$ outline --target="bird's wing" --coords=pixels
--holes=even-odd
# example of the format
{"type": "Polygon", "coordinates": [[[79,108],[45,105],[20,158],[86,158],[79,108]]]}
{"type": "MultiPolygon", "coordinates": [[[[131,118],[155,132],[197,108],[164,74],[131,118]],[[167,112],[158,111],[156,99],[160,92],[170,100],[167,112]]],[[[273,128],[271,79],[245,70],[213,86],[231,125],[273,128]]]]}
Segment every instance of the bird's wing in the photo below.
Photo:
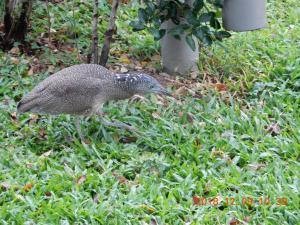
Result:
{"type": "Polygon", "coordinates": [[[65,68],[58,72],[52,75],[55,76],[65,76],[74,75],[80,77],[91,77],[101,79],[110,79],[114,74],[114,73],[102,66],[95,64],[78,64],[80,65],[76,65],[65,68]]]}
{"type": "Polygon", "coordinates": [[[79,114],[83,115],[85,114],[89,114],[95,104],[95,100],[101,100],[99,97],[103,91],[103,87],[107,86],[109,82],[108,81],[92,77],[88,77],[76,76],[76,74],[72,74],[68,76],[51,76],[46,79],[40,83],[29,93],[21,100],[18,106],[18,111],[23,112],[31,111],[32,112],[54,114],[79,114]]]}

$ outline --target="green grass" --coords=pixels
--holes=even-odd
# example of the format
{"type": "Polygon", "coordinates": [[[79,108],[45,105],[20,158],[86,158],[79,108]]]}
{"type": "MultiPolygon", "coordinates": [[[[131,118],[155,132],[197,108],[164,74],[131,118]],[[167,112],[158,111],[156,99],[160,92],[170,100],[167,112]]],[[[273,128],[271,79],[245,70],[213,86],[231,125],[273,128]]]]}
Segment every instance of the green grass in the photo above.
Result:
{"type": "MultiPolygon", "coordinates": [[[[83,128],[91,144],[82,145],[78,139],[72,116],[53,117],[42,116],[37,122],[27,114],[15,119],[12,113],[16,111],[16,102],[40,80],[50,74],[44,70],[38,74],[28,76],[28,71],[33,60],[30,56],[18,56],[20,62],[13,64],[10,54],[0,52],[0,172],[0,224],[144,224],[156,224],[184,224],[233,224],[233,218],[253,224],[300,224],[299,211],[300,95],[300,44],[299,39],[300,5],[298,0],[272,1],[268,4],[269,28],[260,31],[235,34],[223,43],[226,49],[216,45],[202,52],[199,68],[209,77],[214,77],[227,85],[230,91],[221,94],[205,87],[193,90],[204,95],[203,99],[195,98],[190,95],[182,96],[177,100],[168,97],[166,105],[161,105],[155,96],[148,96],[149,102],[130,103],[126,101],[107,104],[104,109],[112,119],[128,122],[145,133],[132,143],[121,143],[119,139],[133,135],[124,131],[102,126],[96,117],[83,120],[83,128]],[[221,195],[223,201],[218,205],[193,205],[195,196],[211,199],[221,195]],[[279,123],[280,133],[274,136],[266,130],[273,123],[279,123]],[[254,205],[242,205],[243,197],[254,198],[254,205]],[[287,206],[276,206],[277,198],[284,198],[288,200],[287,206]],[[259,204],[260,197],[269,197],[272,205],[259,204]],[[226,198],[233,198],[238,205],[226,205],[226,198]]],[[[148,57],[157,53],[157,45],[148,33],[145,37],[147,42],[141,41],[145,34],[128,32],[128,17],[132,18],[136,12],[124,6],[118,22],[120,35],[113,46],[117,51],[131,52],[133,57],[148,57]]],[[[75,14],[83,17],[76,22],[77,32],[76,43],[68,31],[63,33],[64,43],[77,44],[79,49],[88,49],[90,30],[86,29],[91,13],[81,13],[79,3],[74,5],[75,14]]],[[[76,51],[55,53],[46,47],[37,45],[40,52],[39,59],[42,64],[67,65],[78,63],[76,51]]],[[[65,7],[74,4],[66,1],[60,5],[50,5],[55,21],[53,29],[59,30],[61,26],[71,26],[73,13],[65,14],[65,7]]],[[[35,10],[30,40],[34,42],[41,32],[46,32],[45,17],[45,8],[40,4],[35,10]]],[[[102,5],[103,19],[108,15],[107,7],[102,5]]],[[[105,25],[100,25],[100,31],[105,30],[105,25]]],[[[197,82],[201,82],[204,77],[200,76],[197,82]]]]}

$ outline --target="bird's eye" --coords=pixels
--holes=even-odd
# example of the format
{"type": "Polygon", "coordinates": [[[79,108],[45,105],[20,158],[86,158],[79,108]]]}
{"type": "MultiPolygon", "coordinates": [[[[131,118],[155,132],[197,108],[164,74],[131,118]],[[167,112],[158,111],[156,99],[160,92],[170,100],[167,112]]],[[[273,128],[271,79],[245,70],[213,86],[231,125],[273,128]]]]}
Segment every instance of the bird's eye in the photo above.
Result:
{"type": "Polygon", "coordinates": [[[154,85],[150,85],[150,89],[153,89],[155,86],[154,85]]]}

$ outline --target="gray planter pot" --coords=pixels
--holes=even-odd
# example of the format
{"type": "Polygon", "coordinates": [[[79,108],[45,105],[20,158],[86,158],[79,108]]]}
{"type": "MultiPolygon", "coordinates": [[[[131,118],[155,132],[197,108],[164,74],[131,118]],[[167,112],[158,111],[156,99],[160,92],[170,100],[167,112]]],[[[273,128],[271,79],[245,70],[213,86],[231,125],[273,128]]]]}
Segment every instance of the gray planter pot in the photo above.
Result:
{"type": "Polygon", "coordinates": [[[226,30],[241,31],[247,31],[259,29],[263,28],[267,25],[266,14],[266,4],[265,0],[224,0],[222,13],[223,19],[223,24],[226,30]]]}
{"type": "MultiPolygon", "coordinates": [[[[185,35],[181,35],[181,40],[176,39],[171,35],[167,32],[176,25],[171,21],[167,21],[162,24],[161,28],[167,31],[165,35],[161,40],[161,52],[162,64],[164,71],[172,75],[178,75],[187,76],[192,71],[197,70],[197,64],[199,57],[199,51],[197,43],[196,45],[196,49],[194,52],[185,41],[185,35]]],[[[195,44],[197,41],[195,38],[195,44]]]]}

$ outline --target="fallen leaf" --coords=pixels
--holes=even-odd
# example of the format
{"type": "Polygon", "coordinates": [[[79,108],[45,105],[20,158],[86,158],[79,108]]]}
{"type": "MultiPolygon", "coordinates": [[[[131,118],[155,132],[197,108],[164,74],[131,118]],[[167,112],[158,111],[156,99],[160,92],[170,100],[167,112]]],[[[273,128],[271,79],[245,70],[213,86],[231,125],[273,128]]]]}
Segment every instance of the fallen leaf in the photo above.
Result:
{"type": "Polygon", "coordinates": [[[15,57],[12,57],[10,58],[12,63],[16,65],[20,63],[20,60],[19,59],[15,57]]]}
{"type": "Polygon", "coordinates": [[[46,192],[45,193],[46,198],[47,197],[51,197],[52,195],[52,193],[48,191],[46,192]]]}
{"type": "Polygon", "coordinates": [[[51,65],[49,65],[47,71],[47,72],[52,74],[52,72],[53,74],[55,70],[55,66],[51,65]]]}
{"type": "Polygon", "coordinates": [[[129,71],[126,67],[122,66],[120,70],[121,73],[127,73],[129,71]]]}
{"type": "Polygon", "coordinates": [[[14,47],[8,52],[14,55],[19,55],[20,51],[21,50],[17,47],[14,47]]]}
{"type": "Polygon", "coordinates": [[[33,115],[30,115],[30,117],[28,121],[29,125],[31,125],[35,123],[39,120],[39,116],[35,114],[31,114],[33,115]]]}
{"type": "Polygon", "coordinates": [[[124,176],[120,175],[119,175],[115,172],[113,172],[112,174],[116,179],[117,177],[117,181],[118,180],[120,184],[124,184],[128,183],[128,181],[124,176]]]}
{"type": "Polygon", "coordinates": [[[213,84],[213,85],[217,91],[222,92],[229,90],[228,89],[226,85],[221,83],[217,83],[213,84]]]}
{"type": "Polygon", "coordinates": [[[188,88],[187,88],[184,86],[183,86],[179,88],[173,93],[178,96],[182,96],[183,94],[183,96],[188,94],[189,93],[188,88]]]}
{"type": "Polygon", "coordinates": [[[39,135],[42,139],[46,139],[46,134],[47,136],[45,129],[46,128],[40,128],[39,131],[39,135]]]}
{"type": "Polygon", "coordinates": [[[242,223],[241,222],[235,218],[232,218],[229,223],[230,225],[234,225],[242,223]]]}
{"type": "Polygon", "coordinates": [[[121,137],[119,140],[120,143],[132,143],[137,141],[137,137],[132,136],[129,136],[125,137],[121,137]]]}
{"type": "Polygon", "coordinates": [[[200,203],[201,197],[197,196],[193,196],[193,204],[195,205],[199,205],[200,203]]]}
{"type": "Polygon", "coordinates": [[[86,175],[81,175],[83,176],[80,176],[76,182],[77,185],[79,185],[86,181],[86,175]]]}
{"type": "Polygon", "coordinates": [[[266,129],[266,131],[272,135],[272,136],[276,136],[276,135],[280,134],[281,129],[280,128],[278,123],[273,123],[269,125],[266,129]]]}
{"type": "Polygon", "coordinates": [[[196,79],[198,76],[198,72],[197,71],[193,71],[190,73],[190,77],[193,79],[196,79]]]}
{"type": "Polygon", "coordinates": [[[25,192],[29,192],[31,190],[33,186],[33,184],[29,183],[27,184],[25,184],[23,188],[23,189],[25,192]]]}
{"type": "Polygon", "coordinates": [[[16,112],[12,112],[10,115],[11,119],[15,121],[17,120],[17,113],[16,112]]]}
{"type": "Polygon", "coordinates": [[[130,64],[131,62],[127,55],[124,54],[122,55],[121,56],[119,59],[120,62],[126,64],[130,64]]]}
{"type": "Polygon", "coordinates": [[[27,73],[28,76],[32,76],[34,74],[34,70],[33,67],[30,67],[29,71],[27,73]]]}

